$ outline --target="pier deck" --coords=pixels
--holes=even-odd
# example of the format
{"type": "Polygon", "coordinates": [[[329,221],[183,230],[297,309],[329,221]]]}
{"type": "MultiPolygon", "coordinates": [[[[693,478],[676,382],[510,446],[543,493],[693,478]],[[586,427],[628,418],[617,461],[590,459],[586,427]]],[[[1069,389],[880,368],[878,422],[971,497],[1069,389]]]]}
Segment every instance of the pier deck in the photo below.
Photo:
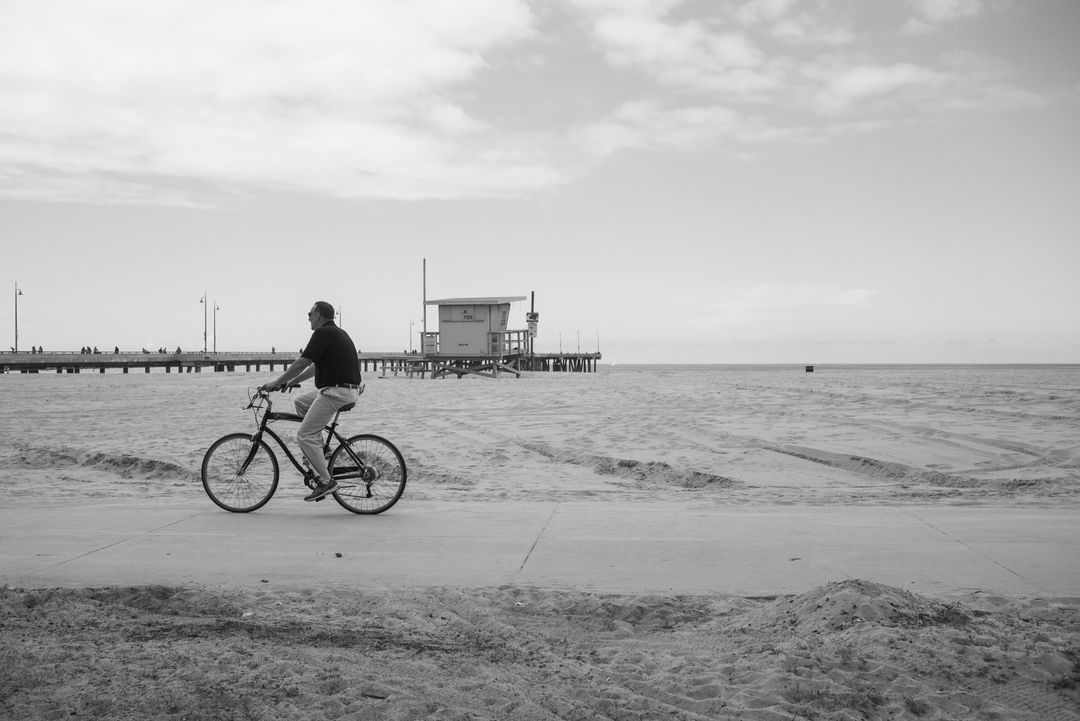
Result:
{"type": "Polygon", "coordinates": [[[0,353],[0,372],[38,373],[43,372],[70,373],[93,372],[105,373],[107,369],[119,369],[124,373],[140,369],[147,373],[154,369],[162,369],[166,372],[201,372],[205,367],[220,372],[241,370],[248,371],[284,369],[297,357],[297,353],[245,352],[214,352],[204,353],[200,351],[175,353],[110,352],[89,354],[77,352],[12,353],[8,352],[0,353]]]}
{"type": "MultiPolygon", "coordinates": [[[[119,371],[126,374],[134,370],[150,373],[152,369],[168,373],[201,372],[206,368],[216,372],[256,372],[282,370],[296,359],[298,353],[270,352],[197,352],[153,353],[131,352],[109,353],[51,352],[38,353],[20,352],[0,352],[0,373],[69,373],[119,371]]],[[[526,371],[557,372],[595,372],[601,353],[560,353],[514,354],[497,358],[489,356],[452,357],[448,356],[424,356],[416,353],[371,352],[358,355],[362,372],[375,372],[382,376],[399,375],[439,378],[454,375],[460,377],[470,374],[492,377],[507,373],[517,376],[526,371]]]]}

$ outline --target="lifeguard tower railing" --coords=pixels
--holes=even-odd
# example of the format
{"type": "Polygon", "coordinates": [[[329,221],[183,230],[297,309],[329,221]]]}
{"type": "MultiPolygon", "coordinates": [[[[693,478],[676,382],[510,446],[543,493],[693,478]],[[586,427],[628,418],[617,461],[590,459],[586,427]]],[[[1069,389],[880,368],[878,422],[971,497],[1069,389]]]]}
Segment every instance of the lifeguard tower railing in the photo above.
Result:
{"type": "Polygon", "coordinates": [[[440,347],[440,332],[427,332],[421,333],[421,345],[423,355],[430,357],[443,357],[447,358],[488,356],[500,360],[506,357],[519,355],[529,352],[529,335],[527,329],[492,332],[488,332],[488,341],[485,353],[480,354],[472,353],[462,353],[455,349],[444,349],[440,347]]]}

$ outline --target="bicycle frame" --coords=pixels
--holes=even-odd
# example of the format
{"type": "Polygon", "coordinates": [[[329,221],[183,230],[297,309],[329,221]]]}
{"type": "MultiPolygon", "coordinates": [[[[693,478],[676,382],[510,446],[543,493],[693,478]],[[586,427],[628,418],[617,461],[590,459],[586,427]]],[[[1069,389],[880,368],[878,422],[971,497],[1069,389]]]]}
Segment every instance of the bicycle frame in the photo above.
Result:
{"type": "MultiPolygon", "coordinates": [[[[256,431],[252,436],[252,447],[241,468],[241,474],[246,470],[254,458],[260,440],[267,435],[275,441],[298,472],[304,477],[305,483],[309,485],[313,478],[312,471],[306,470],[292,453],[287,444],[273,429],[269,428],[270,423],[276,421],[303,422],[303,417],[293,413],[273,412],[273,402],[265,392],[258,392],[251,399],[247,409],[255,408],[256,416],[260,407],[256,405],[257,399],[265,400],[265,409],[256,431]]],[[[356,480],[366,482],[370,494],[370,483],[375,478],[366,464],[352,450],[346,442],[346,438],[337,432],[339,410],[330,424],[324,427],[327,434],[323,447],[323,453],[328,456],[333,440],[345,447],[350,459],[356,465],[337,468],[333,473],[334,479],[339,481],[356,480]]]]}

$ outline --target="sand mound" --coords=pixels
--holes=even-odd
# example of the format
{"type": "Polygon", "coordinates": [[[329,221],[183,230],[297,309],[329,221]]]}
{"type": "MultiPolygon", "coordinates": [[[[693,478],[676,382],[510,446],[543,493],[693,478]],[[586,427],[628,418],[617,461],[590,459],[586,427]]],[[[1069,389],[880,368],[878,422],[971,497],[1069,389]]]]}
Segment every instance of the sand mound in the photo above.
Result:
{"type": "Polygon", "coordinates": [[[896,481],[912,483],[920,483],[953,488],[965,488],[979,485],[978,481],[960,476],[912,466],[900,463],[885,461],[863,455],[846,454],[830,452],[819,449],[795,446],[778,446],[762,445],[769,450],[834,468],[850,471],[868,479],[883,481],[896,481]]]}
{"type": "Polygon", "coordinates": [[[131,455],[82,451],[75,449],[55,449],[35,448],[20,444],[7,460],[9,467],[36,469],[40,468],[59,469],[79,467],[104,471],[126,479],[134,478],[149,479],[187,480],[198,476],[196,471],[168,461],[138,457],[131,455]]]}
{"type": "Polygon", "coordinates": [[[939,625],[963,626],[970,621],[971,613],[958,604],[947,604],[897,588],[862,580],[847,580],[831,583],[795,597],[766,606],[747,615],[747,622],[758,627],[789,628],[805,632],[817,632],[841,630],[862,623],[870,623],[883,626],[912,627],[939,625]]]}
{"type": "Polygon", "coordinates": [[[734,483],[732,479],[709,472],[675,467],[664,461],[641,461],[580,452],[572,450],[559,450],[547,444],[532,442],[519,442],[521,446],[553,461],[586,467],[603,476],[612,476],[640,487],[675,487],[690,490],[730,487],[734,483]]]}

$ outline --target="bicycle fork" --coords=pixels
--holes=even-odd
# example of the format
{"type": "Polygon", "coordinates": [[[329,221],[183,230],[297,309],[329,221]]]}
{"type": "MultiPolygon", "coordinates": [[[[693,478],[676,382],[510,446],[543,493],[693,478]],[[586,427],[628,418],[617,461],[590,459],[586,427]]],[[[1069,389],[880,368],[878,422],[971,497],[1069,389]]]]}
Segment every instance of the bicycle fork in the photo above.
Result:
{"type": "Polygon", "coordinates": [[[239,476],[243,476],[253,460],[256,454],[263,435],[262,429],[261,429],[252,435],[252,441],[250,449],[246,458],[239,468],[237,475],[239,476]]]}

